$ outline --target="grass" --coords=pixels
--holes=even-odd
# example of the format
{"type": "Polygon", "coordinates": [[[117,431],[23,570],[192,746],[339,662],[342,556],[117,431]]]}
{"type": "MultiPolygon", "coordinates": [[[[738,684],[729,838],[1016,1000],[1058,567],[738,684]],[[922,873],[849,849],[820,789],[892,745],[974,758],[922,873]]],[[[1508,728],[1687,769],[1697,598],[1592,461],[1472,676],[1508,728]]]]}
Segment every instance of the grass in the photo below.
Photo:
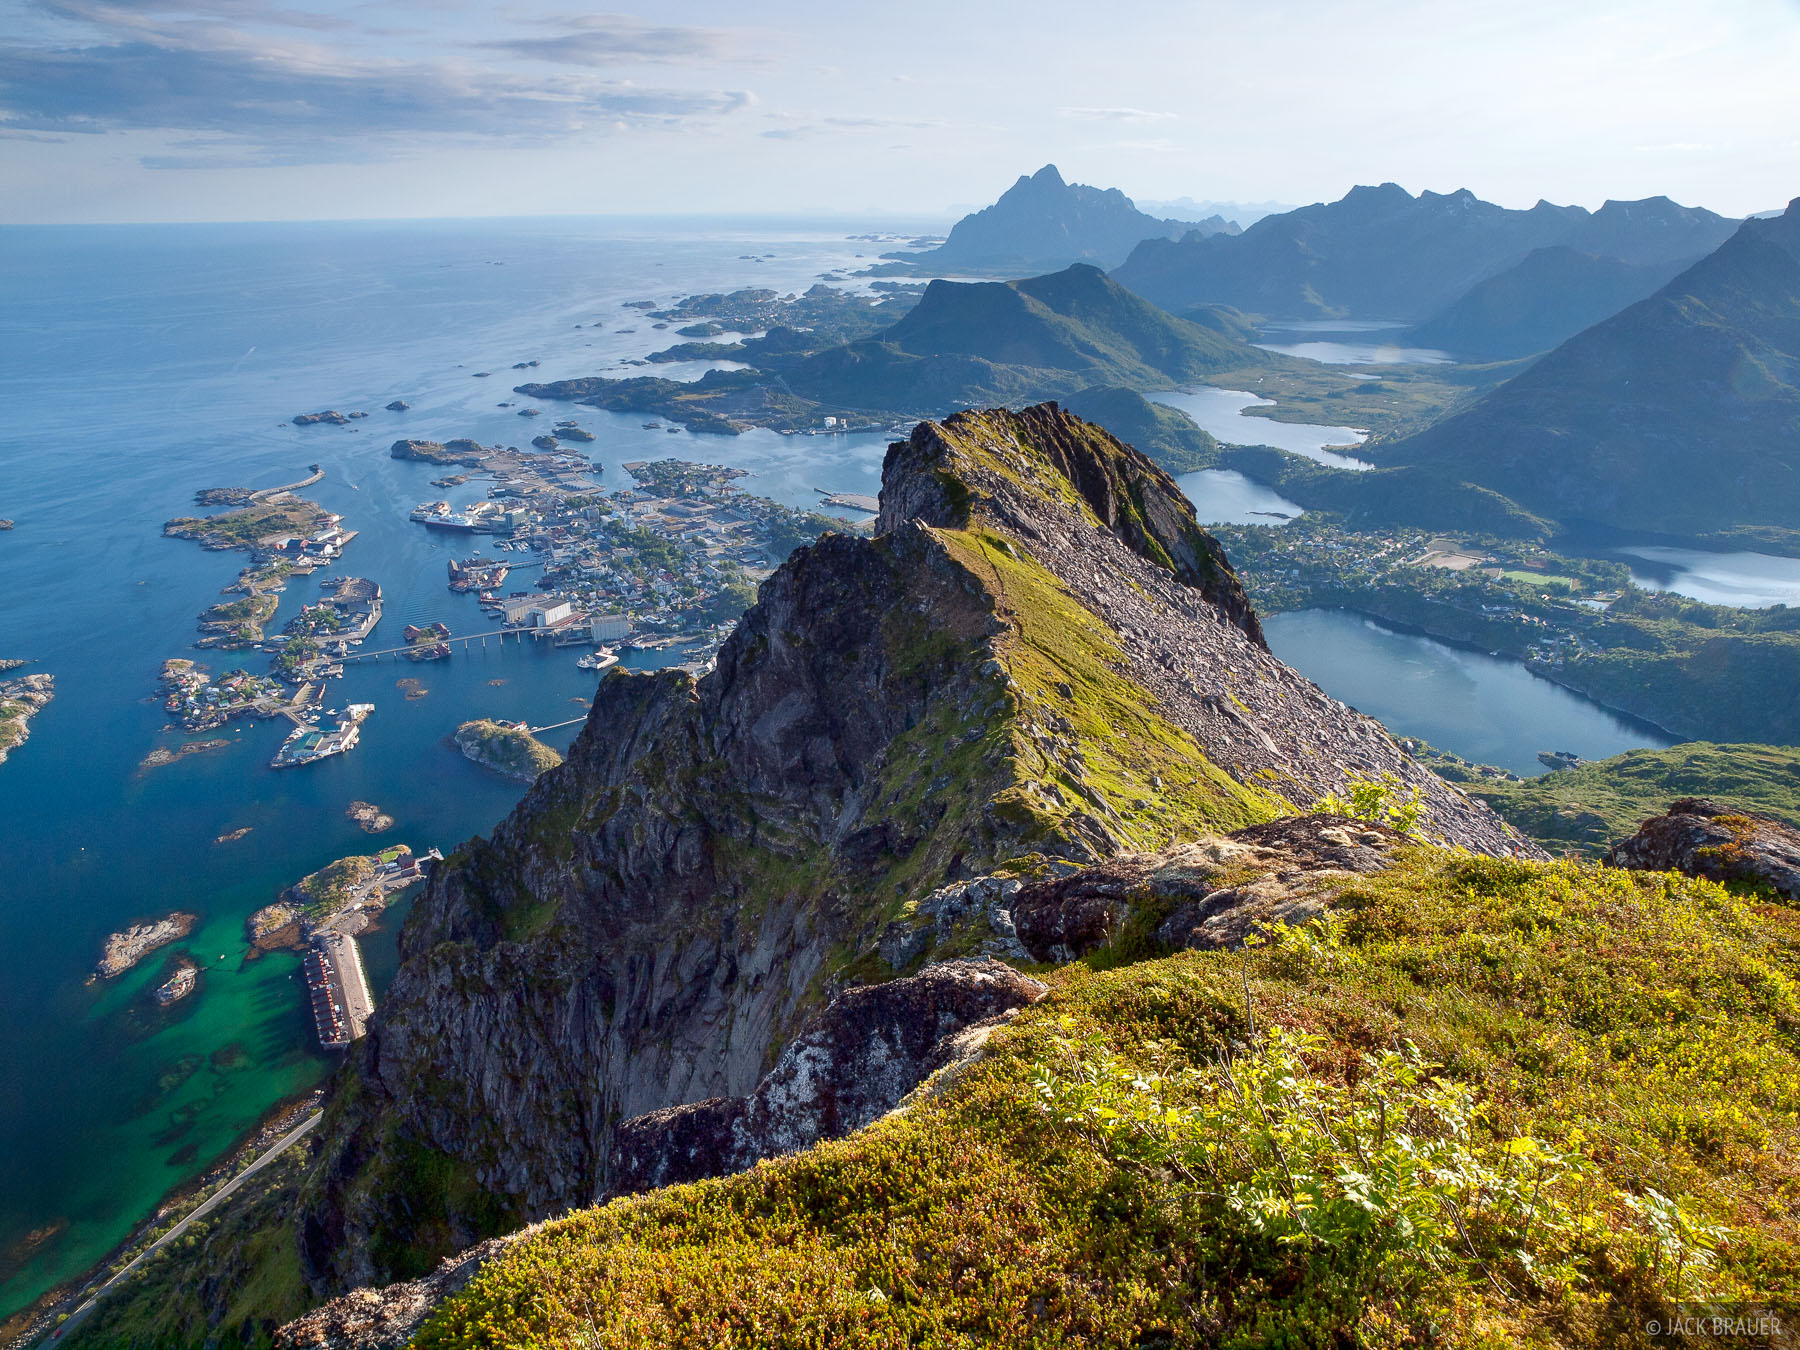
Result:
{"type": "Polygon", "coordinates": [[[1596,857],[1613,843],[1633,833],[1642,821],[1665,810],[1671,801],[1686,796],[1709,797],[1731,807],[1773,816],[1800,829],[1800,750],[1765,745],[1688,742],[1663,751],[1643,749],[1516,783],[1471,782],[1464,787],[1486,800],[1515,827],[1552,850],[1567,849],[1596,857]]]}
{"type": "Polygon", "coordinates": [[[995,1038],[991,1055],[939,1094],[852,1137],[727,1178],[615,1202],[553,1224],[490,1266],[419,1334],[420,1350],[534,1346],[1278,1345],[1381,1344],[1628,1346],[1646,1343],[1641,1327],[1682,1291],[1727,1299],[1782,1295],[1800,1279],[1798,1155],[1800,914],[1746,903],[1707,882],[1562,864],[1524,864],[1419,848],[1388,873],[1345,883],[1332,943],[1291,940],[1240,954],[1195,952],[1100,973],[1077,965],[1049,975],[1055,992],[995,1038]],[[1441,1277],[1404,1297],[1324,1300],[1303,1254],[1185,1196],[1168,1175],[1139,1169],[1037,1105],[1032,1083],[1048,1066],[1105,1051],[1165,1072],[1215,1065],[1228,1043],[1247,1039],[1256,1028],[1317,1037],[1308,1065],[1321,1084],[1353,1087],[1369,1053],[1407,1041],[1478,1104],[1473,1148],[1530,1136],[1581,1163],[1555,1260],[1541,1271],[1441,1277]],[[1651,1196],[1667,1197],[1695,1227],[1722,1230],[1707,1264],[1688,1267],[1677,1290],[1651,1196]]]}
{"type": "Polygon", "coordinates": [[[282,497],[210,516],[177,518],[165,524],[165,533],[184,538],[219,542],[238,547],[245,547],[267,538],[289,534],[307,534],[323,512],[317,504],[300,498],[282,497]]]}

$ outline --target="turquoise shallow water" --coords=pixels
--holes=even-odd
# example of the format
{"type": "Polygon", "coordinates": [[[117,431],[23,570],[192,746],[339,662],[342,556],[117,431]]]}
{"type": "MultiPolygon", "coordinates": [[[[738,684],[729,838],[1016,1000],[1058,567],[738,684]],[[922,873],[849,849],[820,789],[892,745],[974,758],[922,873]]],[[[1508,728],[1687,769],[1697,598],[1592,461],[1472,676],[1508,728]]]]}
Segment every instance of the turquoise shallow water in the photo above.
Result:
{"type": "MultiPolygon", "coordinates": [[[[291,482],[319,461],[327,478],[308,492],[360,531],[342,566],[385,587],[387,612],[370,646],[409,622],[441,618],[463,632],[486,627],[472,601],[444,586],[450,542],[405,520],[438,471],[388,459],[387,444],[401,434],[524,442],[532,427],[506,409],[515,361],[539,359],[533,379],[596,373],[674,339],[622,304],[749,283],[796,290],[860,250],[837,231],[574,222],[0,230],[0,513],[18,524],[0,537],[0,652],[55,675],[58,693],[0,779],[0,1283],[0,1317],[81,1270],[126,1235],[164,1192],[206,1168],[274,1103],[321,1080],[334,1062],[314,1050],[290,954],[244,962],[243,918],[310,869],[377,844],[342,815],[353,798],[376,802],[397,821],[378,841],[448,848],[495,824],[520,791],[463,761],[445,737],[477,714],[555,723],[580,714],[596,683],[571,649],[493,648],[425,666],[355,666],[328,698],[376,703],[357,750],[281,774],[266,767],[286,724],[230,724],[227,748],[144,771],[137,766],[154,746],[178,744],[152,694],[162,660],[190,652],[195,618],[245,561],[159,536],[163,520],[191,512],[197,487],[291,482]],[[106,932],[177,908],[202,915],[197,933],[105,987],[84,984],[106,932]],[[196,994],[163,1012],[146,998],[175,949],[204,966],[196,994]],[[280,427],[294,414],[330,407],[371,412],[352,429],[280,427]],[[418,676],[431,693],[409,703],[393,683],[418,676]],[[379,410],[397,396],[414,405],[404,416],[379,410]],[[214,837],[246,826],[252,833],[228,845],[214,837]]],[[[584,416],[609,479],[624,482],[618,462],[664,454],[738,464],[757,473],[746,486],[797,505],[815,502],[814,488],[875,491],[881,438],[696,437],[642,429],[635,417],[584,416]]],[[[394,967],[392,922],[367,945],[378,984],[394,967]]],[[[316,579],[289,587],[277,624],[317,589],[316,579]]],[[[218,670],[266,657],[197,654],[218,670]]]]}

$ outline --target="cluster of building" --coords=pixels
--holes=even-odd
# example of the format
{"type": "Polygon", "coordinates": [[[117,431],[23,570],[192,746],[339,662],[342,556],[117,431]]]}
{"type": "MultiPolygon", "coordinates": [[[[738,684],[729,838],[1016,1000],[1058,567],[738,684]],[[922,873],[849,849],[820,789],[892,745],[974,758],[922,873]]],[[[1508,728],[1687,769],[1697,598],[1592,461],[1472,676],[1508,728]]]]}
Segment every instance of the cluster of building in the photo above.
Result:
{"type": "Polygon", "coordinates": [[[352,936],[334,931],[318,932],[303,959],[303,971],[315,1027],[322,1048],[343,1049],[364,1034],[368,1018],[373,1014],[373,1002],[357,943],[352,936]]]}
{"type": "Polygon", "coordinates": [[[285,535],[262,541],[255,551],[255,561],[263,563],[286,563],[295,571],[306,572],[342,557],[344,549],[355,536],[355,532],[344,529],[342,515],[322,511],[310,533],[303,535],[285,535]]]}
{"type": "Polygon", "coordinates": [[[328,731],[305,725],[299,726],[284,742],[271,762],[271,767],[277,768],[297,766],[346,752],[359,742],[361,724],[374,710],[372,703],[349,704],[335,729],[328,731]]]}
{"type": "Polygon", "coordinates": [[[500,587],[516,564],[509,559],[464,558],[449,565],[452,590],[477,592],[485,614],[505,627],[532,631],[561,645],[662,644],[671,640],[716,638],[746,604],[752,585],[770,572],[772,559],[835,521],[800,513],[745,492],[736,483],[745,471],[670,460],[625,464],[635,484],[602,493],[591,485],[521,494],[513,484],[489,490],[506,494],[504,510],[490,500],[458,512],[445,503],[424,503],[412,517],[431,527],[455,519],[479,522],[479,528],[503,535],[494,546],[503,552],[529,552],[543,570],[535,588],[502,594],[500,587]]]}
{"type": "Polygon", "coordinates": [[[236,717],[273,717],[294,703],[291,694],[279,681],[267,676],[254,676],[239,668],[214,677],[191,661],[178,659],[165,662],[161,678],[165,709],[175,715],[185,730],[195,732],[213,729],[236,717]]]}

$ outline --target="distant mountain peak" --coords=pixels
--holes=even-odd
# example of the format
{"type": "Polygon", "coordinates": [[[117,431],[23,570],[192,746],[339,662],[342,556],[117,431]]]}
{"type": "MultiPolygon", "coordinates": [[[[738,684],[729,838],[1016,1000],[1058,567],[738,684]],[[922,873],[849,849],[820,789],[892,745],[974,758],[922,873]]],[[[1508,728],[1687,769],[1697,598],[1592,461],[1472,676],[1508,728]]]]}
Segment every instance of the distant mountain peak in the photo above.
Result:
{"type": "MultiPolygon", "coordinates": [[[[894,257],[973,269],[1026,275],[1054,270],[1078,261],[1110,267],[1123,260],[1140,240],[1154,237],[1175,238],[1195,227],[1190,223],[1159,219],[1141,212],[1122,190],[1066,182],[1055,164],[1046,164],[1032,175],[1023,175],[993,204],[960,220],[941,247],[924,254],[899,254],[894,257]]],[[[1200,232],[1235,230],[1227,221],[1201,222],[1200,232]]]]}

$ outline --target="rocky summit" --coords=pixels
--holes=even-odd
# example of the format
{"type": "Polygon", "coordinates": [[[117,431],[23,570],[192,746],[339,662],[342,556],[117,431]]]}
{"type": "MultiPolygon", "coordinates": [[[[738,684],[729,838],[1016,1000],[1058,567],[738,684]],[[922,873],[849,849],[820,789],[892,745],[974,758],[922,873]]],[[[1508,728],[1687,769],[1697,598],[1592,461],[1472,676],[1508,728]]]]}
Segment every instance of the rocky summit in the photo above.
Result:
{"type": "MultiPolygon", "coordinates": [[[[796,553],[767,581],[708,675],[611,673],[565,763],[542,776],[492,836],[461,847],[438,868],[402,934],[403,965],[358,1057],[336,1083],[298,1215],[303,1267],[316,1294],[426,1275],[441,1256],[619,1190],[726,1168],[863,1123],[956,1052],[945,1037],[1030,1000],[1032,982],[977,956],[1030,959],[1008,912],[1024,890],[1132,857],[1294,816],[1358,780],[1382,778],[1418,806],[1423,836],[1489,855],[1539,856],[1489,810],[1422,769],[1375,724],[1276,661],[1230,564],[1166,473],[1102,431],[1049,404],[927,421],[888,451],[874,536],[831,535],[796,553]],[[771,1125],[771,1103],[792,1102],[815,1060],[858,1082],[795,1127],[792,1112],[771,1125]],[[883,1051],[821,1049],[833,1029],[890,1024],[883,1051]],[[910,978],[920,983],[849,1001],[847,990],[910,978]]],[[[1387,847],[1378,829],[1307,845],[1309,864],[1354,874],[1387,847]]],[[[1186,928],[1169,945],[1206,945],[1204,904],[1229,882],[1193,864],[1186,928]]],[[[1263,888],[1246,912],[1274,918],[1306,909],[1306,887],[1263,888]]],[[[1231,856],[1280,873],[1281,841],[1250,836],[1231,856]]]]}

